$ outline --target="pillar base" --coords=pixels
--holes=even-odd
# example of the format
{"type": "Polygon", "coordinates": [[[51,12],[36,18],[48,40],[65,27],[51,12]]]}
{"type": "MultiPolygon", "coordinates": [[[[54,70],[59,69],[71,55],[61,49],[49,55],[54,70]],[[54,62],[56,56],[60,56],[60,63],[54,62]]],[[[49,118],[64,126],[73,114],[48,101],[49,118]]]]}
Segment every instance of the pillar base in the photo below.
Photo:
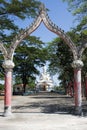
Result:
{"type": "Polygon", "coordinates": [[[12,116],[11,107],[12,106],[6,106],[5,105],[4,110],[3,116],[5,117],[9,117],[12,116]]]}
{"type": "Polygon", "coordinates": [[[80,116],[82,116],[83,115],[82,108],[81,106],[77,106],[79,107],[75,107],[75,111],[74,114],[80,116]]]}

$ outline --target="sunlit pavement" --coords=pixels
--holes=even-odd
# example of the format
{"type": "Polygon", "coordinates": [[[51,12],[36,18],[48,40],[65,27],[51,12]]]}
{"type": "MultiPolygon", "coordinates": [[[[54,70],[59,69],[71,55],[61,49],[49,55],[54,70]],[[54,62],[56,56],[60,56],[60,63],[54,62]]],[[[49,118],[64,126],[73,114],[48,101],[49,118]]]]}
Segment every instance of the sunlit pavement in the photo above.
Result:
{"type": "MultiPolygon", "coordinates": [[[[51,95],[37,95],[35,96],[21,96],[13,97],[12,103],[13,109],[12,107],[13,115],[10,117],[4,117],[2,116],[3,112],[3,101],[0,101],[0,130],[87,130],[87,119],[86,115],[85,117],[76,116],[69,114],[66,112],[53,111],[51,112],[45,111],[47,112],[42,111],[45,106],[45,110],[48,102],[48,104],[51,108],[52,106],[52,105],[57,103],[61,101],[61,103],[64,103],[64,99],[65,101],[64,97],[62,102],[62,98],[59,97],[59,98],[52,95],[52,98],[51,95]]],[[[67,98],[67,101],[65,102],[70,103],[70,99],[67,98]]],[[[72,103],[70,104],[73,104],[73,100],[72,103]]]]}

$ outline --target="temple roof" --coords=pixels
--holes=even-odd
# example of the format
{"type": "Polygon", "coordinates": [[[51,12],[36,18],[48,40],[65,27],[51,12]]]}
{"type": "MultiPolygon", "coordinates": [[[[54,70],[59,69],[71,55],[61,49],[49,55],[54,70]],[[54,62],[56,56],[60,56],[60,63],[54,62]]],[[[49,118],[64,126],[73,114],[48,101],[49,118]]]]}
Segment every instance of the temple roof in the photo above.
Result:
{"type": "Polygon", "coordinates": [[[43,72],[41,74],[40,78],[38,82],[38,84],[44,84],[53,85],[53,82],[49,74],[48,72],[47,74],[46,66],[43,67],[43,72]]]}

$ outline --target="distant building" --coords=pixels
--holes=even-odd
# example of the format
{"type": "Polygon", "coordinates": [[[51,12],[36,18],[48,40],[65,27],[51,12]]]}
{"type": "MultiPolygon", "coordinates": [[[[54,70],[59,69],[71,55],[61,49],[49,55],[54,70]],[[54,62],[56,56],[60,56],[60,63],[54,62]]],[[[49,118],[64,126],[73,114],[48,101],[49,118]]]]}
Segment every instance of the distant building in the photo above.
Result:
{"type": "Polygon", "coordinates": [[[53,91],[54,89],[54,85],[52,80],[50,76],[47,72],[46,70],[46,66],[44,66],[43,69],[43,71],[41,75],[39,80],[36,85],[36,90],[43,91],[53,91]]]}

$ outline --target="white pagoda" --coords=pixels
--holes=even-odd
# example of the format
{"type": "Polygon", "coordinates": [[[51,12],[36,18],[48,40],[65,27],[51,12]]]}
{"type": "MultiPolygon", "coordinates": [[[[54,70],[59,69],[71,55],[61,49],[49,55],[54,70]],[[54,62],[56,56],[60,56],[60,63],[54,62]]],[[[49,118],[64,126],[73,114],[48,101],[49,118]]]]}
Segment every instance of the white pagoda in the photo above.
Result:
{"type": "Polygon", "coordinates": [[[50,76],[47,72],[46,70],[46,66],[44,66],[43,69],[43,71],[38,82],[37,81],[36,90],[43,91],[53,91],[54,89],[53,81],[52,80],[50,76]]]}

